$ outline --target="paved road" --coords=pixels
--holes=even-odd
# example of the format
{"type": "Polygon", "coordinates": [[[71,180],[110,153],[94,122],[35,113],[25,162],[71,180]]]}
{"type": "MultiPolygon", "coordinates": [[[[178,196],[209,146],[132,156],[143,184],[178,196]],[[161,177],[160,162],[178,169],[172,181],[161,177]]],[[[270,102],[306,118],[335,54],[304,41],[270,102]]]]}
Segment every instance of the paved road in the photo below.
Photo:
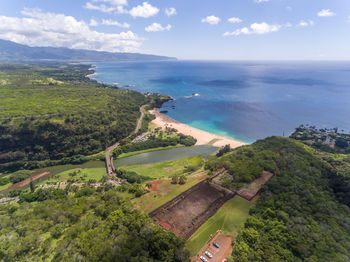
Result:
{"type": "MultiPolygon", "coordinates": [[[[106,149],[106,156],[105,154],[106,160],[106,164],[107,174],[111,176],[114,175],[116,175],[115,170],[113,159],[113,156],[111,156],[112,151],[117,147],[118,147],[120,143],[118,142],[114,144],[106,149]]],[[[137,125],[135,129],[129,136],[130,136],[137,133],[140,129],[141,128],[143,119],[145,115],[144,110],[143,110],[146,105],[144,105],[140,107],[140,111],[141,115],[139,119],[138,120],[137,125]]]]}

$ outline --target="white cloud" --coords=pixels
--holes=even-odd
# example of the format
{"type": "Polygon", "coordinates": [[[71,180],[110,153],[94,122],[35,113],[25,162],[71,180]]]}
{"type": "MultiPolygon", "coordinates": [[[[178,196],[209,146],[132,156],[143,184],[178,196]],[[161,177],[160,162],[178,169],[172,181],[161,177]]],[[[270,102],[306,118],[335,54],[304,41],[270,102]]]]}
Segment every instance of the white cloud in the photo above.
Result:
{"type": "Polygon", "coordinates": [[[131,31],[123,32],[116,34],[98,32],[90,29],[88,24],[83,21],[77,21],[74,17],[65,15],[45,12],[39,9],[25,9],[20,13],[27,17],[21,18],[4,16],[0,16],[0,38],[32,46],[50,46],[76,48],[115,52],[134,52],[139,50],[143,40],[131,31]]]}
{"type": "Polygon", "coordinates": [[[165,10],[165,14],[168,16],[172,16],[177,14],[177,12],[175,8],[173,7],[169,7],[171,8],[166,8],[165,10]]]}
{"type": "Polygon", "coordinates": [[[109,7],[103,4],[101,5],[95,5],[89,2],[87,2],[84,7],[85,8],[91,10],[95,10],[107,13],[109,13],[113,12],[117,10],[117,7],[109,7]]]}
{"type": "Polygon", "coordinates": [[[94,26],[98,26],[100,24],[94,19],[90,19],[90,21],[89,26],[94,27],[94,26]]]}
{"type": "Polygon", "coordinates": [[[301,20],[297,26],[302,27],[312,26],[314,25],[314,21],[312,20],[304,21],[306,20],[301,20]]]}
{"type": "Polygon", "coordinates": [[[241,23],[242,21],[240,18],[236,17],[232,17],[228,19],[228,22],[233,23],[241,23]]]}
{"type": "MultiPolygon", "coordinates": [[[[106,13],[125,14],[129,13],[127,12],[129,11],[125,9],[123,5],[117,5],[119,6],[114,5],[108,6],[104,4],[96,5],[90,2],[87,2],[84,6],[84,8],[91,10],[95,10],[100,11],[106,13]]],[[[110,2],[112,1],[102,0],[91,0],[94,2],[110,2]]],[[[121,0],[120,2],[122,2],[121,0]]]]}
{"type": "Polygon", "coordinates": [[[213,15],[209,16],[206,16],[208,17],[202,19],[201,22],[204,23],[208,23],[212,25],[215,25],[219,23],[220,22],[220,18],[213,15]]]}
{"type": "Polygon", "coordinates": [[[270,0],[254,0],[255,3],[260,3],[267,2],[270,0]]]}
{"type": "Polygon", "coordinates": [[[120,23],[117,21],[109,19],[105,20],[107,19],[103,19],[102,22],[103,25],[115,26],[123,28],[130,28],[130,24],[126,23],[127,22],[121,23],[120,23]]]}
{"type": "Polygon", "coordinates": [[[248,35],[252,34],[256,34],[260,35],[274,32],[279,31],[282,26],[280,25],[274,24],[276,25],[270,25],[264,22],[260,23],[255,23],[251,24],[249,28],[247,27],[243,27],[245,28],[238,29],[232,32],[226,32],[225,31],[224,36],[237,36],[243,34],[248,35]]]}
{"type": "Polygon", "coordinates": [[[168,24],[168,25],[164,27],[160,24],[158,23],[154,23],[150,25],[145,28],[146,31],[149,32],[154,32],[165,31],[169,31],[172,27],[172,26],[168,24]]]}
{"type": "Polygon", "coordinates": [[[329,17],[337,15],[329,9],[324,9],[320,11],[316,14],[320,17],[329,17]]]}
{"type": "Polygon", "coordinates": [[[120,6],[129,4],[127,2],[127,0],[91,0],[94,2],[103,2],[108,3],[115,6],[120,6]]]}
{"type": "Polygon", "coordinates": [[[143,2],[142,4],[132,8],[129,12],[131,16],[136,17],[141,17],[146,18],[154,16],[157,14],[158,14],[159,10],[158,8],[153,6],[147,2],[143,2]]]}
{"type": "Polygon", "coordinates": [[[292,26],[294,25],[289,22],[288,21],[285,25],[286,28],[294,27],[292,26]]]}

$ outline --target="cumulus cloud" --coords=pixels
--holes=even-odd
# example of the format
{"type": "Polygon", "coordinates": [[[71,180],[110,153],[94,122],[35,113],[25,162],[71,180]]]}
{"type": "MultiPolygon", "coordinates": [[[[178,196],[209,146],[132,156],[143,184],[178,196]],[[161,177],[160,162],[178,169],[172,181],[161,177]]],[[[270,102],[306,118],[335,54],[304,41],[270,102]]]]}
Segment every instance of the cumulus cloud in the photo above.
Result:
{"type": "Polygon", "coordinates": [[[126,23],[127,22],[121,23],[120,23],[117,21],[109,19],[105,20],[107,19],[103,19],[102,22],[103,25],[115,26],[123,28],[130,28],[130,24],[126,23]]]}
{"type": "Polygon", "coordinates": [[[177,12],[175,8],[173,7],[169,7],[171,8],[166,8],[165,10],[165,14],[168,16],[172,16],[177,14],[177,12]]]}
{"type": "Polygon", "coordinates": [[[279,31],[282,26],[280,25],[274,24],[276,25],[270,25],[265,22],[261,22],[263,23],[255,23],[251,24],[249,28],[247,27],[243,27],[245,28],[238,29],[232,32],[226,32],[225,31],[224,36],[237,36],[243,34],[247,35],[254,34],[260,35],[274,32],[279,31]]]}
{"type": "Polygon", "coordinates": [[[24,18],[3,16],[0,16],[0,38],[32,46],[50,46],[74,48],[86,49],[102,51],[119,52],[133,52],[138,51],[142,43],[143,39],[138,37],[133,31],[122,32],[118,34],[113,34],[98,32],[90,29],[89,25],[83,21],[79,21],[73,17],[60,14],[45,12],[39,9],[25,9],[21,12],[24,18]]]}
{"type": "Polygon", "coordinates": [[[202,19],[201,22],[204,23],[208,23],[212,25],[215,25],[219,23],[220,22],[220,18],[213,15],[209,16],[206,16],[208,17],[202,19]]]}
{"type": "Polygon", "coordinates": [[[145,31],[150,32],[168,31],[172,28],[172,26],[168,24],[168,25],[164,27],[160,24],[158,23],[154,23],[150,25],[145,28],[145,31]]]}
{"type": "Polygon", "coordinates": [[[329,9],[324,9],[320,11],[316,14],[320,17],[329,17],[337,15],[329,9]]]}
{"type": "Polygon", "coordinates": [[[228,19],[228,22],[233,23],[241,23],[242,21],[240,18],[236,17],[232,17],[228,19]]]}
{"type": "Polygon", "coordinates": [[[98,26],[100,24],[94,19],[90,19],[90,21],[89,26],[94,27],[94,26],[98,26]]]}
{"type": "Polygon", "coordinates": [[[158,14],[159,10],[158,8],[153,6],[147,2],[143,2],[142,4],[132,8],[129,12],[130,15],[134,17],[141,17],[146,18],[154,16],[157,14],[158,14]]]}
{"type": "Polygon", "coordinates": [[[314,21],[312,20],[304,21],[306,20],[301,20],[298,25],[299,27],[303,27],[312,26],[314,25],[314,21]]]}

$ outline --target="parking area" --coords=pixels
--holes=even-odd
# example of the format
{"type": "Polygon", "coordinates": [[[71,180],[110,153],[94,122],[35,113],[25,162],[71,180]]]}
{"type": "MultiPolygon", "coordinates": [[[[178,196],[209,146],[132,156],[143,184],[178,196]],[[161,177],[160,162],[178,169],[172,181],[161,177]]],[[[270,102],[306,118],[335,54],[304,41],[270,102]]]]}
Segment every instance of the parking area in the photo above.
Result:
{"type": "Polygon", "coordinates": [[[221,262],[225,261],[226,257],[230,255],[232,251],[232,237],[230,236],[226,236],[221,233],[221,231],[219,231],[201,250],[192,260],[192,262],[201,262],[203,261],[199,258],[202,256],[206,258],[208,262],[221,262]],[[211,255],[212,253],[212,258],[209,258],[205,253],[207,250],[211,255]],[[219,248],[215,247],[213,244],[215,241],[219,246],[219,248]]]}

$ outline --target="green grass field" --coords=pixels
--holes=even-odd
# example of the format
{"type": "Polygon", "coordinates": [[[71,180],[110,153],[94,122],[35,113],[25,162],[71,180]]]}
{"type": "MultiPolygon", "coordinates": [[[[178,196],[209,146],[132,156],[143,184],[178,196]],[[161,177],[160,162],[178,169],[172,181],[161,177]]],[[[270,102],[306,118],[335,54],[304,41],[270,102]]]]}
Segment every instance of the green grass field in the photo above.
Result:
{"type": "Polygon", "coordinates": [[[61,172],[43,181],[42,181],[36,185],[42,185],[48,183],[66,182],[67,180],[73,178],[81,180],[82,182],[87,181],[91,179],[98,181],[105,175],[106,175],[106,169],[104,168],[87,168],[83,169],[79,168],[74,168],[76,169],[72,169],[61,172]],[[74,177],[69,175],[74,172],[79,172],[74,177]]]}
{"type": "Polygon", "coordinates": [[[191,256],[197,255],[197,253],[205,244],[210,238],[211,235],[215,235],[217,230],[222,230],[223,232],[233,236],[237,234],[240,228],[248,217],[249,215],[249,210],[252,205],[250,202],[238,196],[236,196],[227,202],[219,209],[217,213],[204,223],[191,237],[187,242],[187,247],[190,252],[191,256]]]}
{"type": "Polygon", "coordinates": [[[151,189],[151,192],[144,195],[139,198],[132,199],[133,204],[138,208],[147,213],[148,213],[159,207],[167,202],[171,200],[180,194],[198,183],[207,177],[204,173],[196,173],[187,177],[187,182],[183,185],[176,184],[172,184],[170,179],[163,179],[150,182],[154,185],[151,189]],[[156,190],[154,187],[156,186],[156,190]]]}
{"type": "Polygon", "coordinates": [[[123,158],[125,157],[137,155],[143,153],[154,151],[157,151],[162,150],[175,148],[180,147],[184,147],[180,145],[176,145],[178,146],[173,146],[163,147],[153,148],[137,151],[133,152],[123,153],[119,155],[118,155],[117,159],[123,158]]]}
{"type": "MultiPolygon", "coordinates": [[[[11,185],[13,184],[10,182],[9,183],[4,185],[0,185],[0,191],[1,191],[7,188],[11,185]]],[[[11,176],[9,175],[5,175],[7,176],[3,176],[2,178],[7,178],[5,177],[9,178],[11,176]]]]}
{"type": "Polygon", "coordinates": [[[181,159],[171,161],[161,162],[150,164],[141,165],[127,166],[123,166],[123,169],[130,171],[134,171],[140,175],[155,179],[167,178],[174,174],[178,173],[183,171],[184,167],[192,165],[199,165],[202,161],[203,157],[201,156],[196,157],[181,159]]]}

